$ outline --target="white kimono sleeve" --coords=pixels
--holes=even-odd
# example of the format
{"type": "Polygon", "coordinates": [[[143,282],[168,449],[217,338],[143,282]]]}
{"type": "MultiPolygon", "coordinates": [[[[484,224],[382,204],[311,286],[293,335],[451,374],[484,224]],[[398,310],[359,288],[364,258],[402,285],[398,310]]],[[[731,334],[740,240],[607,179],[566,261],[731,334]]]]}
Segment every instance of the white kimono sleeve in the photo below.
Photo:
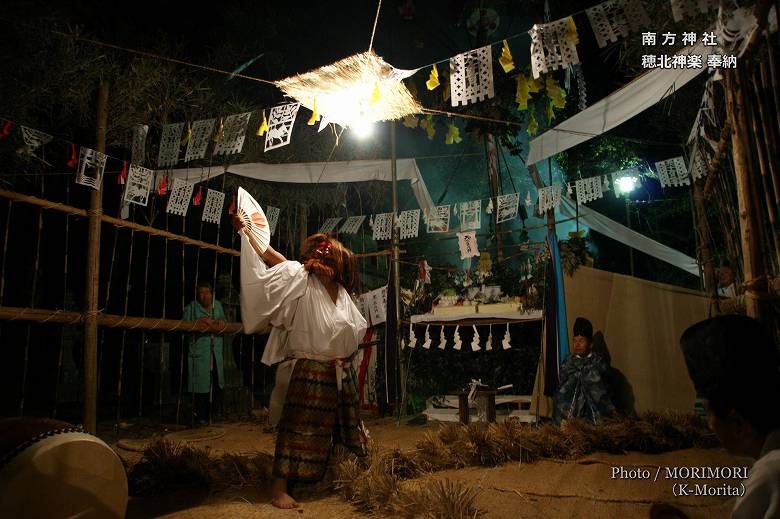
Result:
{"type": "Polygon", "coordinates": [[[265,264],[250,245],[247,238],[242,233],[241,238],[240,304],[243,328],[245,334],[260,333],[266,333],[283,309],[290,302],[300,297],[305,293],[308,277],[303,265],[295,261],[286,261],[269,268],[265,264]]]}

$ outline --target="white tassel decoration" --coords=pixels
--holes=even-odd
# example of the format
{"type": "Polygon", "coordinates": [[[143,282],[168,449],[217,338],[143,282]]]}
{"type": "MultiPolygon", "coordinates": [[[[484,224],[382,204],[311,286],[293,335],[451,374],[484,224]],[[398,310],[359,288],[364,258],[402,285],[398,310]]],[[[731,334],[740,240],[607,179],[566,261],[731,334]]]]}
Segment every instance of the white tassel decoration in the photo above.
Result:
{"type": "Polygon", "coordinates": [[[440,335],[438,348],[444,350],[446,347],[446,343],[445,328],[442,324],[440,335]]]}
{"type": "Polygon", "coordinates": [[[459,335],[459,325],[456,325],[456,327],[454,335],[454,349],[456,350],[460,350],[462,345],[462,343],[461,339],[459,335]]]}
{"type": "Polygon", "coordinates": [[[504,350],[511,349],[510,338],[509,323],[507,323],[507,326],[506,331],[504,337],[502,341],[502,346],[504,350]]]}
{"type": "Polygon", "coordinates": [[[416,336],[413,329],[413,326],[410,322],[409,329],[409,342],[408,347],[412,349],[416,347],[417,341],[416,336]]]}
{"type": "Polygon", "coordinates": [[[424,349],[429,349],[431,345],[431,337],[430,339],[429,329],[430,325],[427,325],[426,327],[423,346],[424,349]]]}
{"type": "Polygon", "coordinates": [[[472,351],[480,351],[481,349],[479,343],[479,339],[480,339],[478,331],[475,325],[472,326],[472,327],[474,331],[474,336],[471,345],[472,351]]]}

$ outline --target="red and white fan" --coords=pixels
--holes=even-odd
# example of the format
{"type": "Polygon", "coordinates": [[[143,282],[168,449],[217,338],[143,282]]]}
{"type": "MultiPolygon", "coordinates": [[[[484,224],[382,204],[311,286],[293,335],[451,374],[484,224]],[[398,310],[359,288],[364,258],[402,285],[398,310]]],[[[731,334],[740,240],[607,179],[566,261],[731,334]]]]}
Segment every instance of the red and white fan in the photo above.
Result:
{"type": "Polygon", "coordinates": [[[256,200],[243,188],[239,187],[237,201],[237,214],[243,222],[251,235],[256,240],[260,247],[261,252],[265,252],[270,242],[270,229],[268,221],[264,212],[256,200]]]}

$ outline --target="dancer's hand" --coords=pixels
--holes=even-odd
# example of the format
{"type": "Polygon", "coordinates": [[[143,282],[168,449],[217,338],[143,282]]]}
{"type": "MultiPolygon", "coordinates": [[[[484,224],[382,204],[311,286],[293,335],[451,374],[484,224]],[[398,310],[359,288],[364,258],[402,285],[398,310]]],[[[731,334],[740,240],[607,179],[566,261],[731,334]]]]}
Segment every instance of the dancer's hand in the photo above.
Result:
{"type": "Polygon", "coordinates": [[[238,232],[245,231],[246,227],[246,226],[243,220],[237,215],[239,214],[234,214],[232,217],[232,224],[237,233],[238,232]]]}

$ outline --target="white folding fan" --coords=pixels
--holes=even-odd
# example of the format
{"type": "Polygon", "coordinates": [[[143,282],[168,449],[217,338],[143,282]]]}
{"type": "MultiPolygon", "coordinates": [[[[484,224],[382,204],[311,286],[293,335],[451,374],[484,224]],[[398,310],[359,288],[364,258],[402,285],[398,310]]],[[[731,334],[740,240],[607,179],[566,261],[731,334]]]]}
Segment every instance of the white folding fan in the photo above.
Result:
{"type": "Polygon", "coordinates": [[[238,204],[237,213],[239,217],[260,246],[261,252],[265,252],[270,242],[270,229],[266,215],[256,200],[246,191],[239,186],[237,204],[238,204]]]}

